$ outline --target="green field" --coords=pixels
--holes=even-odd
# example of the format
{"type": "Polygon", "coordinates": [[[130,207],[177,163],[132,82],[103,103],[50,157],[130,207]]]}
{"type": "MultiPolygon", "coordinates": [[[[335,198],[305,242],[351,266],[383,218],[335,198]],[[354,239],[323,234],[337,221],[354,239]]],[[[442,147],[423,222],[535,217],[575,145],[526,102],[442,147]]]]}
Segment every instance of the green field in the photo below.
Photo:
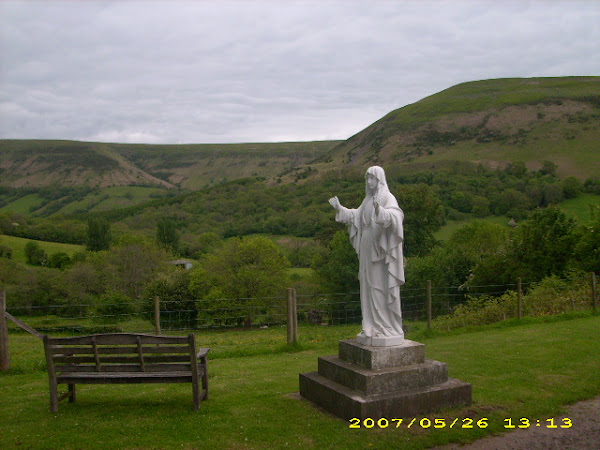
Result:
{"type": "MultiPolygon", "coordinates": [[[[568,216],[576,219],[579,224],[586,224],[592,220],[592,212],[593,208],[600,207],[600,196],[592,194],[582,194],[574,199],[564,200],[558,205],[568,216]]],[[[446,224],[440,229],[434,235],[437,240],[444,241],[448,240],[453,233],[459,229],[475,220],[481,220],[508,227],[509,217],[503,216],[489,216],[482,218],[475,218],[467,216],[466,220],[448,220],[446,224]]]]}
{"type": "Polygon", "coordinates": [[[26,263],[25,248],[26,244],[31,241],[38,243],[42,249],[44,249],[49,256],[55,253],[63,252],[71,256],[78,252],[84,251],[85,247],[80,245],[66,244],[41,241],[35,241],[28,239],[4,235],[0,235],[0,245],[5,245],[13,249],[12,259],[18,262],[26,263]]]}
{"type": "Polygon", "coordinates": [[[19,198],[7,204],[0,208],[0,213],[5,212],[19,213],[21,214],[28,215],[40,207],[43,201],[43,200],[39,194],[30,194],[19,198]]]}
{"type": "Polygon", "coordinates": [[[166,197],[169,193],[168,189],[135,186],[117,186],[102,189],[98,192],[91,193],[81,200],[72,202],[68,204],[55,214],[70,214],[82,212],[96,212],[133,206],[153,200],[166,197]]]}
{"type": "Polygon", "coordinates": [[[448,240],[452,235],[455,232],[475,220],[480,220],[500,225],[505,226],[509,228],[508,222],[510,221],[510,218],[503,216],[486,216],[488,217],[480,218],[469,217],[464,220],[448,220],[446,224],[439,229],[434,235],[437,240],[444,241],[448,240]]]}
{"type": "Polygon", "coordinates": [[[592,209],[600,207],[600,196],[591,194],[583,194],[576,198],[567,200],[560,203],[559,207],[568,215],[577,219],[578,223],[585,224],[592,220],[592,209]]]}
{"type": "MultiPolygon", "coordinates": [[[[257,356],[239,356],[219,350],[221,346],[235,347],[250,341],[258,348],[272,341],[284,342],[285,329],[227,333],[202,332],[197,335],[199,344],[213,347],[213,358],[209,365],[211,398],[203,403],[198,413],[193,412],[190,385],[116,385],[80,386],[76,404],[61,403],[57,415],[49,412],[48,378],[44,368],[43,346],[39,340],[26,334],[10,333],[12,370],[0,374],[0,447],[5,448],[283,448],[425,448],[454,442],[467,443],[485,435],[507,432],[505,419],[526,417],[543,421],[565,412],[563,406],[600,395],[600,341],[589,337],[600,334],[600,316],[588,316],[568,320],[542,319],[506,327],[489,327],[477,332],[458,332],[433,337],[417,336],[426,345],[427,357],[448,363],[450,376],[472,383],[474,403],[470,406],[428,414],[427,419],[445,419],[445,426],[440,428],[391,424],[387,429],[349,429],[349,423],[326,413],[298,397],[298,373],[316,370],[318,356],[337,353],[337,341],[356,332],[353,327],[314,327],[300,330],[301,346],[294,352],[285,351],[285,347],[276,345],[271,353],[257,352],[257,356]],[[464,419],[474,419],[473,428],[463,428],[464,419]],[[461,425],[450,429],[449,425],[456,417],[461,425]]],[[[568,433],[572,430],[558,428],[555,433],[568,433]]]]}

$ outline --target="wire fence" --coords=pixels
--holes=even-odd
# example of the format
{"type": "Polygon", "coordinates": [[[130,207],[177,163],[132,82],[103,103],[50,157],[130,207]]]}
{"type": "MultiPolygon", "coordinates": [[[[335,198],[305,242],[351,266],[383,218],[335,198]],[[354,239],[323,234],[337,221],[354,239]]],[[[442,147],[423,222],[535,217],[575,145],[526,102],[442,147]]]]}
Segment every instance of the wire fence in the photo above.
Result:
{"type": "MultiPolygon", "coordinates": [[[[32,304],[12,305],[9,298],[6,306],[9,315],[20,318],[41,333],[61,333],[76,334],[111,332],[172,332],[233,329],[240,330],[264,329],[271,327],[290,327],[290,307],[295,323],[302,325],[340,325],[361,324],[360,296],[359,292],[307,294],[293,292],[294,302],[290,303],[290,289],[287,294],[275,297],[201,300],[189,299],[162,299],[158,298],[129,302],[116,301],[112,302],[67,303],[38,305],[32,304]]],[[[481,312],[493,309],[500,319],[528,315],[553,314],[597,307],[597,296],[595,292],[595,274],[591,288],[589,281],[544,283],[518,283],[506,285],[471,286],[467,289],[461,286],[436,286],[429,284],[421,288],[409,288],[401,290],[403,321],[408,322],[427,322],[429,327],[447,328],[450,318],[471,315],[474,321],[481,312]]]]}

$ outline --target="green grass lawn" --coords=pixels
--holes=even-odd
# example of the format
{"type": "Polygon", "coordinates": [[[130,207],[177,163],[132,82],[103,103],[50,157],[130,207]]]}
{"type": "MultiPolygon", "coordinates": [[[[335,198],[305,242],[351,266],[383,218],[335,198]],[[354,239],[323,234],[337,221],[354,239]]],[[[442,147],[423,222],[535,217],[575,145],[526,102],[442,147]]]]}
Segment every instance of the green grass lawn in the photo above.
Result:
{"type": "MultiPolygon", "coordinates": [[[[300,328],[301,347],[290,353],[275,345],[273,352],[240,357],[219,348],[254,342],[257,347],[279,335],[284,336],[286,330],[265,330],[246,332],[199,332],[199,345],[212,345],[214,357],[209,363],[211,399],[203,403],[198,413],[193,413],[191,385],[117,385],[79,386],[77,404],[61,403],[57,414],[49,413],[48,377],[44,369],[43,347],[40,341],[26,334],[10,333],[12,369],[0,375],[0,448],[7,448],[285,448],[424,448],[451,442],[468,442],[487,434],[504,432],[505,419],[510,418],[516,423],[520,417],[543,420],[564,412],[564,405],[600,395],[600,340],[589,338],[600,334],[600,316],[589,315],[568,320],[533,320],[521,325],[487,327],[477,331],[430,336],[422,333],[407,337],[426,343],[427,357],[448,363],[450,376],[472,383],[474,403],[470,406],[428,414],[428,419],[445,418],[448,425],[454,419],[474,419],[474,428],[427,428],[393,424],[385,429],[350,429],[348,422],[329,415],[298,396],[298,373],[316,370],[318,356],[337,353],[337,340],[355,334],[357,326],[300,328]],[[479,428],[476,421],[487,417],[487,428],[479,428]]],[[[570,433],[570,429],[556,429],[556,433],[570,433]]]]}
{"type": "MultiPolygon", "coordinates": [[[[25,248],[26,244],[32,240],[12,236],[0,235],[0,244],[5,245],[13,249],[12,259],[18,262],[26,263],[25,248]]],[[[75,253],[86,250],[84,246],[79,245],[58,243],[42,241],[32,241],[39,244],[41,248],[43,248],[49,256],[54,253],[63,252],[71,256],[75,253]]]]}

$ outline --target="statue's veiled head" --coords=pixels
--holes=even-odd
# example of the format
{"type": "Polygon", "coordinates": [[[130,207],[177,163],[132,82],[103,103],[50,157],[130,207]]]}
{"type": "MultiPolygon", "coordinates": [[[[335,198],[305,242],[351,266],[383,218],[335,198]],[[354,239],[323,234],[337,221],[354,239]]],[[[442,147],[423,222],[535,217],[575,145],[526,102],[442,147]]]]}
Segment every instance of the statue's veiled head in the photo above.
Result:
{"type": "Polygon", "coordinates": [[[367,195],[372,194],[376,192],[381,192],[386,189],[388,189],[385,174],[384,169],[378,166],[373,166],[368,168],[365,175],[366,181],[366,189],[367,195]],[[377,181],[370,181],[375,180],[377,181]]]}

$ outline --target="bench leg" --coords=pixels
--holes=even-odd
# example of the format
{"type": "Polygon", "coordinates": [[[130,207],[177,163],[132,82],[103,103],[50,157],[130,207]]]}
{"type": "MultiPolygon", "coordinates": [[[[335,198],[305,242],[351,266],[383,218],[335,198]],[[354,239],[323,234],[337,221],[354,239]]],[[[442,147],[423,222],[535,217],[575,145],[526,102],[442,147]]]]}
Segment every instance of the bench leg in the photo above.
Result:
{"type": "Polygon", "coordinates": [[[69,389],[69,401],[70,403],[74,403],[76,400],[76,388],[75,384],[70,384],[68,385],[69,389]]]}
{"type": "Polygon", "coordinates": [[[58,405],[59,401],[58,396],[58,389],[57,384],[50,380],[49,391],[50,389],[50,411],[53,412],[58,412],[58,405]]]}
{"type": "Polygon", "coordinates": [[[199,384],[197,379],[192,382],[193,388],[193,392],[194,410],[197,411],[199,410],[201,398],[200,393],[200,389],[199,384]]]}
{"type": "Polygon", "coordinates": [[[205,360],[204,367],[204,369],[202,377],[202,387],[204,391],[204,395],[203,396],[204,400],[208,400],[209,396],[208,387],[208,362],[209,361],[205,360]]]}

